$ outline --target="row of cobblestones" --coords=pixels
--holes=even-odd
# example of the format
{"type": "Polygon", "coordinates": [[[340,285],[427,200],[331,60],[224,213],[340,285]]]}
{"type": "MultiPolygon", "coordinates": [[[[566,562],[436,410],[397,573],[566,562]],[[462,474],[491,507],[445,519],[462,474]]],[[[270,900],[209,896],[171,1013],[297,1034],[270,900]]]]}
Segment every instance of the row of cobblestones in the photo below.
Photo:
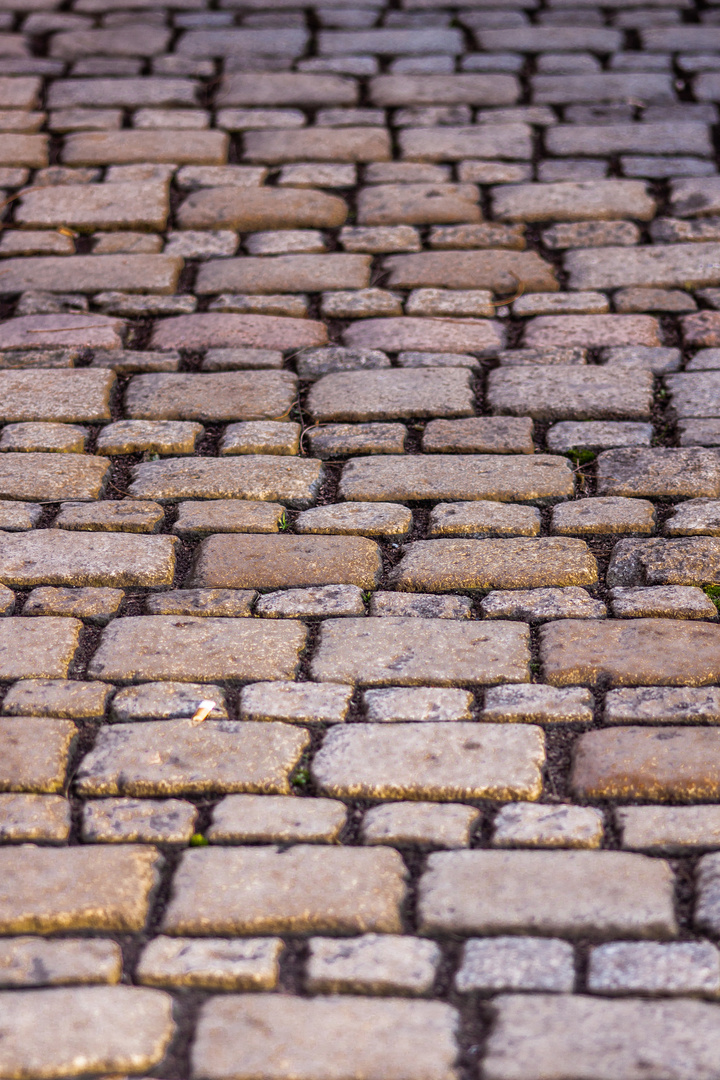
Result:
{"type": "Polygon", "coordinates": [[[20,1080],[720,1080],[720,155],[720,3],[682,0],[287,0],[0,0],[0,695],[0,1077],[20,1080]]]}

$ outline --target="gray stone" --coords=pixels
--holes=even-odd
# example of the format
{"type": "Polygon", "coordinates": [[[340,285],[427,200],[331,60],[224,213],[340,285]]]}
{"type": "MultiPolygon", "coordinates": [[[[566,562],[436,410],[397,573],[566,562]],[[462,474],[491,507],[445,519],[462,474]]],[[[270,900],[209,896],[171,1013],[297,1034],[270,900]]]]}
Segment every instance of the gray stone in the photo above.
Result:
{"type": "Polygon", "coordinates": [[[139,533],[153,533],[158,531],[164,521],[164,513],[160,504],[150,501],[124,499],[88,503],[72,502],[61,502],[60,511],[52,525],[56,528],[74,531],[139,533]]]}
{"type": "MultiPolygon", "coordinates": [[[[704,536],[694,536],[674,539],[655,538],[648,540],[622,540],[614,547],[606,577],[609,588],[639,586],[705,586],[716,580],[720,563],[720,539],[704,536]]],[[[706,609],[712,618],[713,613],[706,609]]]]}
{"type": "Polygon", "coordinates": [[[702,498],[690,500],[673,508],[673,513],[666,523],[665,528],[666,534],[670,536],[720,535],[720,501],[702,498]]]}
{"type": "MultiPolygon", "coordinates": [[[[188,501],[180,503],[173,531],[179,535],[191,537],[222,532],[276,533],[286,513],[284,507],[278,503],[226,498],[220,498],[204,501],[188,501]]],[[[227,592],[231,590],[206,590],[188,590],[194,592],[227,592]]]]}
{"type": "Polygon", "coordinates": [[[45,940],[27,936],[6,939],[0,943],[0,985],[4,988],[15,988],[93,983],[116,983],[120,981],[122,970],[122,956],[119,945],[115,941],[86,939],[45,940]]]}
{"type": "Polygon", "coordinates": [[[586,938],[667,938],[676,935],[677,928],[673,906],[673,876],[668,863],[626,853],[606,851],[461,851],[431,854],[420,884],[419,912],[421,933],[528,933],[586,938]]]}
{"type": "Polygon", "coordinates": [[[192,804],[178,800],[153,801],[119,798],[86,802],[83,807],[82,834],[84,842],[124,843],[129,842],[152,843],[187,843],[193,833],[197,811],[192,804]]]}
{"type": "Polygon", "coordinates": [[[435,943],[420,939],[390,935],[367,934],[353,940],[340,941],[330,938],[311,938],[306,980],[308,989],[311,993],[348,993],[378,995],[425,995],[431,990],[441,957],[439,946],[435,943]]]}
{"type": "MultiPolygon", "coordinates": [[[[602,350],[602,359],[609,366],[615,366],[620,365],[624,367],[645,368],[656,374],[662,374],[679,370],[681,363],[681,351],[676,348],[652,347],[637,345],[633,346],[612,346],[602,350]]],[[[616,297],[615,304],[617,310],[617,301],[616,297]]]]}
{"type": "Polygon", "coordinates": [[[488,381],[488,404],[494,413],[526,415],[542,420],[611,420],[615,419],[644,420],[649,418],[652,399],[652,374],[642,370],[631,370],[623,373],[623,379],[619,380],[616,372],[599,367],[570,366],[564,368],[521,366],[491,371],[488,381]]]}
{"type": "Polygon", "coordinates": [[[363,370],[371,370],[390,367],[390,360],[383,351],[371,349],[356,349],[339,346],[331,346],[326,348],[308,349],[301,351],[297,358],[297,375],[302,379],[314,380],[332,372],[363,370]]]}
{"type": "Polygon", "coordinates": [[[344,372],[324,376],[311,389],[308,399],[308,408],[315,421],[378,421],[409,417],[446,416],[468,416],[472,414],[474,402],[469,373],[461,369],[407,370],[344,372]]]}
{"type": "Polygon", "coordinates": [[[703,497],[718,498],[720,494],[720,458],[713,451],[693,448],[681,449],[659,447],[650,449],[620,449],[606,451],[598,456],[597,467],[598,494],[618,496],[654,498],[670,501],[703,497]]]}
{"type": "MultiPolygon", "coordinates": [[[[0,795],[0,840],[7,842],[28,842],[61,843],[68,840],[71,825],[69,800],[57,795],[7,792],[0,795]]],[[[0,986],[3,982],[3,971],[2,950],[0,947],[0,986]]]]}
{"type": "Polygon", "coordinates": [[[352,695],[351,688],[333,683],[321,684],[277,681],[268,683],[254,683],[243,688],[240,697],[240,712],[243,719],[256,721],[277,720],[293,723],[340,723],[346,719],[352,695]]]}
{"type": "Polygon", "coordinates": [[[652,425],[648,423],[609,420],[579,422],[565,421],[554,424],[547,432],[546,441],[548,449],[555,453],[566,453],[570,450],[590,450],[594,452],[617,447],[650,446],[653,433],[652,425]]]}
{"type": "Polygon", "coordinates": [[[0,529],[9,532],[29,530],[37,524],[42,514],[42,508],[39,504],[30,502],[20,503],[13,500],[0,500],[0,529]]]}
{"type": "Polygon", "coordinates": [[[470,618],[472,613],[471,599],[461,596],[424,595],[418,594],[411,595],[393,592],[376,592],[371,596],[369,612],[371,616],[388,617],[443,618],[447,619],[470,618]]]}
{"type": "Polygon", "coordinates": [[[613,690],[608,693],[605,704],[605,720],[609,723],[720,723],[720,689],[713,687],[647,687],[613,690]]]}
{"type": "Polygon", "coordinates": [[[110,419],[109,398],[115,383],[114,375],[110,372],[89,370],[58,370],[47,371],[0,371],[0,394],[2,401],[0,408],[0,418],[3,422],[50,421],[66,423],[79,422],[96,422],[110,419]]]}
{"type": "Polygon", "coordinates": [[[137,968],[137,978],[140,983],[148,986],[226,991],[275,990],[278,981],[279,959],[284,944],[277,938],[253,938],[237,941],[210,938],[203,940],[158,936],[146,945],[140,957],[137,968]]]}
{"type": "Polygon", "coordinates": [[[589,690],[580,687],[558,688],[541,684],[491,687],[486,691],[482,719],[488,721],[545,723],[566,722],[590,723],[593,718],[593,697],[589,690]]]}
{"type": "Polygon", "coordinates": [[[127,387],[125,404],[128,417],[145,419],[219,421],[277,419],[289,410],[295,398],[296,379],[289,371],[262,371],[249,374],[235,371],[214,373],[161,373],[135,376],[127,387]]]}
{"type": "Polygon", "coordinates": [[[573,948],[568,942],[552,939],[501,936],[489,939],[471,939],[465,943],[461,965],[455,977],[455,988],[460,992],[526,991],[567,993],[573,990],[575,979],[573,948]]]}
{"type": "Polygon", "coordinates": [[[630,849],[641,850],[659,854],[681,855],[697,851],[717,849],[720,845],[720,808],[716,806],[682,806],[678,807],[656,806],[629,806],[616,809],[615,817],[622,834],[622,847],[630,849]]]}
{"type": "Polygon", "coordinates": [[[313,456],[323,459],[346,456],[354,454],[400,454],[404,451],[407,428],[401,423],[369,423],[367,424],[329,424],[306,429],[306,433],[310,450],[313,456]]]}
{"type": "Polygon", "coordinates": [[[412,513],[407,507],[391,503],[355,502],[315,507],[298,514],[295,524],[296,531],[301,534],[321,534],[378,536],[402,539],[408,535],[412,527],[412,513]]]}
{"type": "Polygon", "coordinates": [[[450,420],[432,420],[426,425],[423,434],[422,445],[424,452],[507,453],[533,453],[533,424],[529,418],[491,417],[474,417],[470,419],[450,420]]]}
{"type": "MultiPolygon", "coordinates": [[[[710,156],[709,133],[706,123],[694,121],[680,123],[675,122],[633,123],[611,123],[600,125],[567,124],[550,127],[545,134],[546,150],[553,155],[604,156],[622,153],[662,155],[686,153],[704,157],[710,156]]],[[[572,78],[572,93],[592,94],[592,85],[588,75],[572,78]],[[578,90],[578,84],[582,84],[583,90],[578,90]]],[[[624,82],[628,76],[618,75],[610,76],[603,74],[600,78],[605,79],[609,77],[624,82]]],[[[667,85],[670,76],[649,76],[661,80],[667,85]]],[[[542,77],[557,82],[557,77],[542,77]]]]}
{"type": "Polygon", "coordinates": [[[77,619],[54,617],[39,617],[27,619],[12,616],[0,619],[0,681],[14,681],[20,679],[66,679],[79,644],[82,623],[77,619]]]}
{"type": "Polygon", "coordinates": [[[564,588],[544,588],[490,591],[482,600],[480,606],[484,619],[521,619],[533,622],[543,622],[554,619],[603,619],[607,613],[605,605],[600,601],[592,599],[585,589],[574,586],[564,588]]]}
{"type": "Polygon", "coordinates": [[[501,808],[496,818],[492,843],[493,847],[504,848],[528,847],[533,848],[555,848],[594,849],[600,847],[603,839],[603,813],[595,808],[559,804],[543,805],[531,803],[516,803],[501,808]]]}
{"type": "Polygon", "coordinates": [[[646,588],[611,588],[611,603],[613,615],[620,618],[635,618],[654,617],[696,619],[716,618],[717,608],[711,599],[699,588],[671,585],[646,588]]]}
{"type": "Polygon", "coordinates": [[[649,535],[655,531],[655,510],[653,504],[645,500],[609,496],[611,497],[591,497],[568,502],[554,507],[552,512],[551,531],[554,535],[589,536],[600,534],[632,534],[649,535]]]}
{"type": "Polygon", "coordinates": [[[292,589],[274,593],[261,597],[256,606],[255,614],[260,617],[271,618],[285,618],[357,616],[365,613],[362,590],[358,585],[326,585],[312,588],[292,589]]]}
{"type": "Polygon", "coordinates": [[[690,243],[672,245],[654,244],[650,247],[608,247],[571,251],[565,255],[565,266],[569,273],[569,287],[573,289],[613,289],[631,286],[668,288],[683,287],[689,282],[693,288],[720,284],[720,269],[717,262],[720,257],[720,245],[709,243],[701,244],[690,243]]]}
{"type": "Polygon", "coordinates": [[[419,802],[401,802],[374,807],[367,811],[361,824],[361,834],[365,844],[385,844],[395,846],[413,846],[450,849],[469,847],[471,830],[478,822],[480,811],[473,807],[454,804],[442,804],[419,802]]]}
{"type": "MultiPolygon", "coordinates": [[[[165,461],[142,463],[135,468],[133,482],[128,486],[131,498],[154,499],[160,502],[176,502],[185,499],[241,499],[283,503],[303,509],[314,501],[323,479],[323,465],[318,461],[273,455],[246,455],[236,458],[197,457],[190,459],[169,459],[165,461]]],[[[0,472],[5,457],[0,456],[0,472]]]]}
{"type": "Polygon", "coordinates": [[[599,946],[591,950],[588,975],[588,988],[591,992],[615,996],[637,994],[656,996],[663,995],[695,994],[717,996],[720,991],[720,952],[708,942],[683,942],[664,944],[652,942],[618,942],[599,946]]]}
{"type": "Polygon", "coordinates": [[[258,593],[252,590],[208,589],[186,589],[167,592],[148,596],[145,605],[149,614],[160,615],[184,615],[218,617],[249,617],[258,593]]]}
{"type": "Polygon", "coordinates": [[[74,719],[98,719],[104,715],[107,702],[115,690],[106,684],[63,679],[37,678],[24,678],[9,689],[3,701],[3,713],[12,715],[52,717],[74,719]]]}
{"type": "Polygon", "coordinates": [[[97,453],[111,456],[141,452],[146,452],[163,455],[193,454],[198,439],[202,436],[204,429],[200,424],[188,422],[170,421],[123,420],[107,425],[99,434],[97,442],[97,453]]]}
{"type": "Polygon", "coordinates": [[[291,843],[336,842],[346,821],[347,809],[342,802],[320,798],[305,799],[289,796],[238,794],[226,796],[214,809],[212,824],[206,833],[211,843],[291,843]]]}
{"type": "Polygon", "coordinates": [[[453,688],[406,687],[369,690],[365,691],[363,697],[367,713],[367,719],[372,722],[447,722],[471,719],[472,695],[469,691],[453,688]]]}
{"type": "MultiPolygon", "coordinates": [[[[110,464],[107,460],[78,454],[64,455],[49,453],[20,452],[0,454],[0,495],[2,499],[38,502],[58,502],[64,499],[89,501],[101,498],[109,478],[110,464]]],[[[31,520],[38,517],[29,509],[26,514],[31,520]]]]}
{"type": "Polygon", "coordinates": [[[535,508],[495,502],[488,499],[473,502],[438,503],[431,509],[428,534],[431,538],[451,536],[481,537],[536,536],[540,530],[540,512],[535,508]]]}
{"type": "Polygon", "coordinates": [[[56,452],[83,453],[87,433],[86,429],[78,426],[52,423],[28,423],[7,424],[3,429],[0,441],[0,450],[34,452],[56,452]]]}
{"type": "Polygon", "coordinates": [[[85,619],[96,625],[105,625],[116,614],[124,598],[123,589],[93,588],[65,589],[48,587],[34,588],[23,606],[23,615],[72,616],[85,619]]]}
{"type": "Polygon", "coordinates": [[[40,530],[36,532],[11,534],[6,537],[0,559],[0,576],[6,583],[25,587],[38,584],[85,586],[138,586],[155,587],[172,584],[175,568],[174,548],[178,541],[169,537],[138,536],[127,534],[88,535],[57,530],[40,530]]]}

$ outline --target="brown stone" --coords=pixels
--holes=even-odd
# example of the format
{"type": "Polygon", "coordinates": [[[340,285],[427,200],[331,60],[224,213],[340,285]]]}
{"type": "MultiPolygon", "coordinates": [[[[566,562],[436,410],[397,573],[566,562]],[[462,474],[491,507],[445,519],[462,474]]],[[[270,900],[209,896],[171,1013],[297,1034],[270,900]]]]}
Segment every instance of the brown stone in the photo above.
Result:
{"type": "Polygon", "coordinates": [[[459,319],[395,317],[360,320],[351,323],[343,333],[343,341],[348,347],[394,351],[417,350],[444,353],[448,351],[461,352],[467,351],[491,356],[504,346],[504,335],[502,326],[496,321],[477,319],[459,319]]]}
{"type": "MultiPolygon", "coordinates": [[[[180,257],[169,255],[116,254],[112,255],[84,255],[10,258],[5,260],[0,268],[0,291],[10,293],[33,291],[65,292],[70,281],[74,292],[95,294],[103,290],[115,290],[127,292],[168,294],[175,292],[183,262],[180,257]]],[[[122,343],[116,331],[123,326],[118,319],[100,315],[78,315],[60,314],[49,317],[31,316],[6,323],[0,335],[0,348],[38,348],[38,331],[42,331],[42,348],[79,346],[106,349],[119,348],[122,343]]]]}
{"type": "Polygon", "coordinates": [[[380,550],[375,542],[363,537],[343,536],[245,535],[215,535],[202,542],[195,566],[192,584],[197,587],[271,589],[304,586],[319,586],[333,584],[350,584],[371,589],[378,583],[382,568],[380,550]]]}
{"type": "Polygon", "coordinates": [[[112,372],[87,370],[59,370],[21,371],[12,370],[0,371],[0,420],[6,423],[39,421],[70,422],[94,422],[110,419],[110,395],[117,380],[112,372]]]}
{"type": "MultiPolygon", "coordinates": [[[[317,460],[287,456],[254,454],[220,458],[207,457],[171,458],[164,461],[142,463],[135,468],[133,481],[129,487],[129,494],[134,498],[173,502],[185,499],[236,499],[281,502],[294,507],[305,508],[314,501],[324,476],[322,463],[317,460]]],[[[4,458],[0,454],[0,470],[4,458]]]]}
{"type": "Polygon", "coordinates": [[[327,341],[327,329],[323,323],[311,320],[261,315],[225,314],[209,312],[173,317],[156,322],[149,347],[164,350],[180,348],[195,350],[215,348],[238,348],[283,349],[299,350],[325,345],[327,341]]]}
{"type": "Polygon", "coordinates": [[[272,106],[284,105],[301,106],[345,106],[355,104],[358,96],[357,83],[353,80],[333,74],[298,73],[265,71],[260,74],[255,73],[230,72],[224,76],[217,94],[217,105],[272,106]]]}
{"type": "Polygon", "coordinates": [[[56,502],[66,499],[87,501],[101,498],[109,478],[110,464],[108,460],[86,455],[26,452],[0,454],[0,498],[11,500],[31,500],[39,502],[56,502]]]}
{"type": "Polygon", "coordinates": [[[338,289],[364,289],[370,284],[371,255],[330,253],[322,254],[279,255],[265,258],[251,257],[214,259],[201,265],[195,289],[200,295],[227,292],[255,294],[275,294],[301,292],[319,292],[338,289]]]}
{"type": "Polygon", "coordinates": [[[268,371],[248,372],[237,371],[212,373],[158,373],[133,376],[127,389],[125,398],[126,412],[129,417],[150,420],[194,420],[216,422],[247,420],[277,419],[289,411],[296,396],[296,377],[287,371],[268,371]]]}
{"type": "Polygon", "coordinates": [[[158,587],[172,585],[175,569],[175,547],[179,542],[173,537],[110,533],[102,535],[51,529],[8,535],[4,540],[0,554],[0,578],[7,583],[22,587],[34,585],[103,586],[117,587],[128,586],[158,587]]]}
{"type": "Polygon", "coordinates": [[[475,406],[470,373],[465,369],[421,369],[387,370],[382,369],[374,371],[338,372],[324,376],[312,385],[306,406],[316,421],[370,421],[409,417],[444,416],[471,416],[475,406]]]}
{"type": "Polygon", "coordinates": [[[343,225],[347,216],[347,205],[341,198],[318,191],[263,187],[255,189],[232,187],[203,188],[188,197],[178,212],[178,222],[182,229],[231,229],[238,232],[254,232],[264,230],[319,228],[335,228],[343,225]]]}
{"type": "MultiPolygon", "coordinates": [[[[116,163],[129,164],[151,162],[181,164],[203,164],[214,165],[223,164],[227,159],[229,138],[226,133],[218,131],[186,130],[123,130],[119,131],[87,132],[74,133],[66,136],[62,159],[66,165],[112,165],[116,163]]],[[[23,138],[37,138],[29,135],[23,138]]]]}
{"type": "Polygon", "coordinates": [[[465,73],[448,75],[380,75],[370,81],[370,98],[375,105],[385,106],[456,105],[460,104],[481,105],[512,105],[518,100],[519,90],[517,79],[513,76],[494,73],[490,75],[465,73]]]}
{"type": "MultiPolygon", "coordinates": [[[[314,127],[301,130],[251,131],[245,135],[245,160],[271,165],[289,162],[360,162],[387,161],[392,159],[389,134],[384,128],[361,127],[329,128],[314,127]]],[[[37,136],[24,136],[24,138],[40,138],[37,136]]]]}
{"type": "Polygon", "coordinates": [[[522,283],[525,292],[555,291],[559,288],[552,265],[544,261],[534,252],[520,252],[501,250],[475,251],[436,251],[405,255],[391,255],[384,260],[384,267],[391,272],[386,285],[390,288],[440,287],[454,289],[490,289],[500,294],[514,294],[522,283]]]}
{"type": "Polygon", "coordinates": [[[4,717],[0,722],[0,790],[7,792],[23,792],[46,793],[61,792],[64,787],[70,749],[76,739],[77,731],[75,725],[69,720],[22,717],[4,717]]]}
{"type": "Polygon", "coordinates": [[[5,617],[0,620],[0,681],[35,678],[64,679],[68,677],[69,669],[78,647],[82,623],[74,618],[49,617],[5,617]]]}

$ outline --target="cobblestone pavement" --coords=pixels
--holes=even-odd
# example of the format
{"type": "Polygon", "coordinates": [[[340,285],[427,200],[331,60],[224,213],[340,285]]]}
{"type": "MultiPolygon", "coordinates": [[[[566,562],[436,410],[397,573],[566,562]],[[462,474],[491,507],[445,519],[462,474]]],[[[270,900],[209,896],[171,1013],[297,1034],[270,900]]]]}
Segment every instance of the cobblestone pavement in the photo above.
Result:
{"type": "Polygon", "coordinates": [[[0,294],[0,1076],[5,1080],[152,1077],[168,1080],[720,1080],[720,177],[716,150],[720,93],[720,1],[636,0],[375,0],[219,0],[0,0],[0,294]]]}

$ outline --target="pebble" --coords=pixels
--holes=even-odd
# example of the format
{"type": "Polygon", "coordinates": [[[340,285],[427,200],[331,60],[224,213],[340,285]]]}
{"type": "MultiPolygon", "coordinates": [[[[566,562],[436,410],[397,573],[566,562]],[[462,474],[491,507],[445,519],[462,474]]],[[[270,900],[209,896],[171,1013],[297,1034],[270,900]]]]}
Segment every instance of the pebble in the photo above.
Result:
{"type": "Polygon", "coordinates": [[[365,934],[353,940],[339,941],[332,938],[312,937],[309,942],[310,952],[307,967],[307,984],[309,992],[331,994],[350,993],[355,994],[412,996],[428,994],[432,988],[441,958],[440,948],[435,942],[396,935],[365,934]]]}
{"type": "Polygon", "coordinates": [[[326,799],[300,799],[289,796],[241,794],[225,796],[213,811],[212,824],[206,833],[211,843],[298,843],[337,842],[348,815],[343,803],[326,799]]]}

